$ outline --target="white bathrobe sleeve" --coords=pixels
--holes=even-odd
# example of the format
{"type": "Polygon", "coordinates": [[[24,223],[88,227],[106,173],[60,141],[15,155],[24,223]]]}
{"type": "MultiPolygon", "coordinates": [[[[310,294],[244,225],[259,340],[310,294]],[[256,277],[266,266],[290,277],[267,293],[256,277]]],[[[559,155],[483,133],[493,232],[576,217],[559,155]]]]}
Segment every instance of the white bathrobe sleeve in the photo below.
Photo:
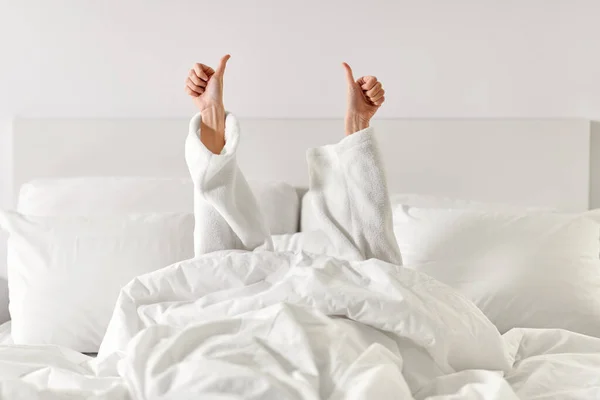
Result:
{"type": "Polygon", "coordinates": [[[230,113],[226,114],[225,133],[226,144],[221,154],[214,154],[207,149],[200,140],[200,125],[201,117],[199,113],[192,118],[185,146],[185,157],[194,185],[194,211],[195,215],[194,246],[196,256],[220,250],[238,249],[251,251],[261,246],[267,250],[273,249],[270,233],[253,193],[238,166],[236,159],[236,152],[239,141],[239,126],[235,117],[230,113]]]}
{"type": "Polygon", "coordinates": [[[399,265],[402,263],[400,252],[393,230],[392,213],[384,170],[376,143],[372,128],[367,128],[345,138],[336,144],[310,149],[307,153],[310,181],[309,198],[312,204],[313,217],[320,230],[324,232],[339,255],[345,258],[362,260],[373,258],[399,265]]]}

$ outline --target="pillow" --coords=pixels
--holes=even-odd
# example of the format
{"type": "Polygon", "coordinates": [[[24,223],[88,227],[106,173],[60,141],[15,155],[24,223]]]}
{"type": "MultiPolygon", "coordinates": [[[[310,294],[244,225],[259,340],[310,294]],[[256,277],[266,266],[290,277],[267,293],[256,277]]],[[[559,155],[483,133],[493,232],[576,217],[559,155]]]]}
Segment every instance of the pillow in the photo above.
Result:
{"type": "Polygon", "coordinates": [[[397,205],[405,205],[418,207],[433,208],[463,209],[484,210],[525,211],[523,210],[534,211],[554,211],[550,208],[538,207],[528,207],[499,203],[492,203],[438,196],[418,194],[394,194],[390,196],[392,206],[397,205]]]}
{"type": "Polygon", "coordinates": [[[135,215],[115,217],[33,217],[11,212],[0,212],[0,225],[9,231],[8,266],[10,306],[13,339],[16,344],[40,344],[61,345],[83,352],[97,352],[106,329],[121,288],[138,275],[148,273],[193,256],[193,239],[194,219],[192,213],[170,213],[135,215]]]}
{"type": "MultiPolygon", "coordinates": [[[[404,205],[420,207],[435,208],[462,209],[487,210],[522,211],[544,211],[549,212],[554,210],[550,208],[540,207],[528,207],[518,206],[500,203],[491,203],[445,197],[440,196],[405,193],[389,195],[392,207],[399,205],[404,205]]],[[[301,231],[313,231],[319,229],[319,225],[314,216],[313,207],[311,201],[311,193],[309,192],[303,196],[301,204],[301,220],[300,227],[301,231]]]]}
{"type": "MultiPolygon", "coordinates": [[[[19,195],[17,210],[23,214],[42,216],[81,216],[164,212],[193,212],[193,185],[191,179],[175,178],[111,177],[87,177],[85,178],[72,178],[37,180],[22,185],[19,195]]],[[[261,182],[255,181],[250,184],[272,234],[296,233],[298,229],[299,211],[299,200],[296,190],[290,185],[280,182],[261,182]]]]}
{"type": "Polygon", "coordinates": [[[395,206],[394,211],[394,229],[405,265],[424,272],[456,289],[472,300],[503,333],[512,328],[560,328],[600,337],[600,278],[599,241],[600,225],[589,218],[590,214],[572,215],[555,213],[461,210],[395,206]]]}

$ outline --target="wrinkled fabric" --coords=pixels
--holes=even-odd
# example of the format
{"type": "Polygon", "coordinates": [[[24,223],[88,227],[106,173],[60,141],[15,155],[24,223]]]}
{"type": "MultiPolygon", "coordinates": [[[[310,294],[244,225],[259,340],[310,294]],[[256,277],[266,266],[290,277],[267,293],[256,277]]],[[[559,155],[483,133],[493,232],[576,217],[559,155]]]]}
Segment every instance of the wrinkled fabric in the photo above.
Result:
{"type": "Polygon", "coordinates": [[[371,128],[354,134],[337,144],[308,152],[312,197],[320,230],[272,240],[253,196],[234,159],[240,131],[233,116],[227,116],[227,146],[221,154],[215,156],[200,145],[199,116],[192,120],[186,146],[186,159],[194,181],[196,221],[208,224],[195,227],[196,257],[138,277],[122,289],[97,358],[91,358],[63,348],[38,346],[0,346],[0,394],[2,398],[50,399],[392,399],[489,399],[544,398],[545,393],[566,395],[562,387],[574,390],[574,373],[563,380],[553,379],[552,371],[536,361],[536,357],[557,363],[572,356],[588,373],[576,393],[594,385],[593,371],[600,371],[600,361],[583,363],[589,349],[600,348],[600,340],[554,331],[513,330],[504,337],[473,303],[447,286],[418,271],[401,267],[401,256],[393,235],[387,190],[371,128]]]}
{"type": "MultiPolygon", "coordinates": [[[[201,360],[216,358],[229,369],[245,359],[253,365],[249,372],[270,368],[273,360],[300,376],[314,375],[320,379],[308,386],[320,399],[335,394],[333,388],[340,384],[338,375],[330,375],[335,371],[347,371],[365,351],[377,351],[376,363],[395,364],[398,374],[393,378],[415,391],[434,377],[466,369],[481,368],[504,371],[509,368],[501,337],[495,328],[471,302],[426,275],[376,260],[357,262],[342,261],[328,257],[303,254],[260,252],[227,252],[181,263],[137,279],[123,290],[111,328],[120,333],[113,342],[104,341],[99,360],[113,353],[128,354],[142,353],[149,358],[148,349],[156,350],[159,343],[172,343],[161,351],[172,355],[181,351],[178,346],[185,342],[186,360],[197,353],[201,360]],[[256,357],[260,350],[269,353],[268,347],[280,356],[256,357]],[[401,361],[406,359],[414,366],[403,370],[401,361]],[[203,353],[211,348],[209,357],[203,353]]],[[[136,384],[156,381],[137,377],[136,384]]],[[[169,368],[180,370],[179,360],[169,368]]]]}

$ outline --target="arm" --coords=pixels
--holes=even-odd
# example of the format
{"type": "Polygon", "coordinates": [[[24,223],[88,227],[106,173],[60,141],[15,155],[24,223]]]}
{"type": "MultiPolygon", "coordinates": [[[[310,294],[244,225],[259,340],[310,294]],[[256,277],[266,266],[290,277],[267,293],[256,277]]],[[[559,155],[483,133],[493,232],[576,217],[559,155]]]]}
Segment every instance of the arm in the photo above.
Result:
{"type": "Polygon", "coordinates": [[[224,56],[216,71],[202,64],[195,64],[186,81],[186,91],[193,99],[200,112],[191,120],[185,151],[186,160],[194,185],[194,203],[195,223],[194,240],[196,257],[213,251],[233,249],[250,250],[262,246],[266,249],[272,249],[270,233],[255,198],[236,161],[236,152],[239,139],[239,127],[234,116],[226,113],[223,103],[223,77],[226,63],[230,56],[224,56]]]}
{"type": "Polygon", "coordinates": [[[393,230],[392,213],[384,170],[374,136],[373,129],[369,127],[371,119],[384,101],[384,90],[375,77],[364,77],[355,81],[349,66],[344,64],[347,73],[348,85],[348,109],[346,117],[346,137],[337,144],[309,150],[307,154],[310,178],[310,188],[309,197],[316,221],[332,242],[340,254],[355,259],[366,259],[375,258],[401,266],[401,256],[393,230]]]}

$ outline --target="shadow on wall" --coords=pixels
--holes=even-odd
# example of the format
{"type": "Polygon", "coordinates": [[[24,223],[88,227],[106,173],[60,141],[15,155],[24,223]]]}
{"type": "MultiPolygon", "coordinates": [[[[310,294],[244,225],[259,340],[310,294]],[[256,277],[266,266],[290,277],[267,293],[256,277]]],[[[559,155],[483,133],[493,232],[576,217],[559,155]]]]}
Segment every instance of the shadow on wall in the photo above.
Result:
{"type": "Polygon", "coordinates": [[[590,209],[600,208],[600,121],[591,121],[590,144],[590,192],[589,205],[590,209]]]}

